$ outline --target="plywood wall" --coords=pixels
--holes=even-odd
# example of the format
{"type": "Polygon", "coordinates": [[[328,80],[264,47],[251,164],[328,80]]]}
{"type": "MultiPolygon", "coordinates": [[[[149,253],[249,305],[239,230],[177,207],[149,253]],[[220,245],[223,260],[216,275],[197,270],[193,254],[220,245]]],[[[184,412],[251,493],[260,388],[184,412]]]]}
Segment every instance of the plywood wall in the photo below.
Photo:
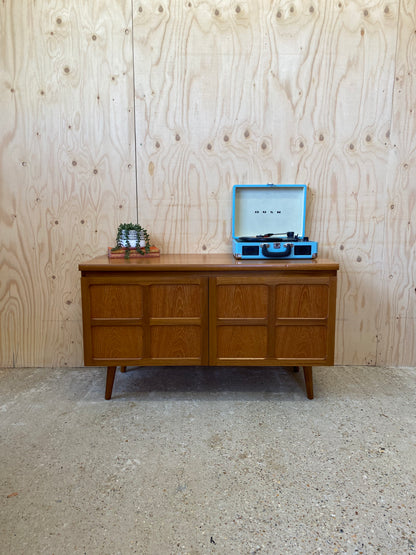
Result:
{"type": "MultiPolygon", "coordinates": [[[[410,364],[414,363],[414,313],[403,327],[402,349],[394,348],[394,358],[381,354],[396,335],[394,316],[386,325],[394,335],[387,337],[381,328],[393,301],[389,273],[385,276],[386,239],[394,229],[394,245],[405,232],[398,220],[404,217],[397,206],[394,215],[388,211],[389,199],[397,187],[397,160],[392,158],[393,99],[401,108],[411,106],[411,91],[397,99],[396,60],[397,40],[405,41],[397,53],[408,46],[410,2],[400,13],[399,1],[383,2],[322,1],[274,2],[143,2],[136,0],[134,18],[137,110],[136,127],[140,141],[138,148],[140,190],[139,216],[166,249],[176,251],[228,251],[230,247],[231,188],[234,183],[308,183],[309,189],[307,232],[320,243],[320,253],[340,261],[336,352],[338,362],[364,364],[390,363],[410,364]]],[[[411,252],[402,245],[402,263],[396,279],[412,283],[411,252]]],[[[404,69],[413,61],[403,59],[404,69]]],[[[412,194],[409,186],[403,200],[412,194]]],[[[397,264],[394,251],[390,263],[397,264]]]]}
{"type": "Polygon", "coordinates": [[[134,131],[130,2],[119,1],[80,2],[76,0],[63,0],[28,2],[6,0],[0,3],[0,123],[0,217],[1,221],[0,284],[0,312],[1,316],[0,359],[3,366],[69,365],[82,363],[82,335],[78,262],[104,251],[119,220],[136,218],[133,139],[134,131]]]}
{"type": "Polygon", "coordinates": [[[416,365],[415,252],[416,199],[415,104],[416,15],[413,0],[244,0],[99,0],[88,2],[40,0],[29,5],[4,0],[0,7],[1,104],[0,181],[1,246],[0,257],[1,365],[82,365],[78,261],[103,252],[113,239],[118,222],[139,219],[164,252],[229,252],[231,248],[231,188],[236,183],[308,183],[307,233],[319,243],[320,255],[340,262],[336,351],[338,364],[416,365]]]}
{"type": "Polygon", "coordinates": [[[416,365],[416,116],[416,3],[412,0],[402,0],[400,4],[400,12],[394,80],[394,89],[391,124],[391,133],[388,144],[390,153],[386,184],[385,231],[383,238],[383,258],[381,306],[378,334],[378,364],[396,365],[398,360],[405,364],[416,365]]]}

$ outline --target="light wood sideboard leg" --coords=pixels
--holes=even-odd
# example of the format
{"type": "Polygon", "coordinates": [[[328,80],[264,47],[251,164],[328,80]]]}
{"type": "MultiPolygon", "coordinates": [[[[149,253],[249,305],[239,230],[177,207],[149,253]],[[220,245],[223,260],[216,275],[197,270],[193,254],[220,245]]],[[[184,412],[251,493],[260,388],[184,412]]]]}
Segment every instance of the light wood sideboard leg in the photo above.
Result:
{"type": "Polygon", "coordinates": [[[309,399],[313,399],[314,398],[313,389],[313,384],[312,367],[310,366],[304,366],[303,368],[304,372],[304,376],[307,395],[308,400],[309,399]]]}
{"type": "Polygon", "coordinates": [[[121,366],[120,369],[121,372],[124,373],[126,372],[126,366],[121,366]]]}
{"type": "Polygon", "coordinates": [[[105,398],[106,400],[110,400],[111,398],[114,381],[116,369],[116,366],[108,366],[107,368],[106,387],[105,394],[105,398]]]}

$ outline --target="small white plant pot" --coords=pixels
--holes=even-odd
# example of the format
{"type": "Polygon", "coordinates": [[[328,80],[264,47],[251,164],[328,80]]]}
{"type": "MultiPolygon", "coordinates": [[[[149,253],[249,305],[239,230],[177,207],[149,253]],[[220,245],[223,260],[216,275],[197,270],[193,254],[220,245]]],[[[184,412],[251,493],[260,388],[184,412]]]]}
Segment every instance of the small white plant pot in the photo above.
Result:
{"type": "Polygon", "coordinates": [[[128,246],[135,249],[139,242],[138,236],[136,231],[133,230],[126,233],[126,231],[122,231],[120,240],[121,246],[126,247],[128,246]]]}

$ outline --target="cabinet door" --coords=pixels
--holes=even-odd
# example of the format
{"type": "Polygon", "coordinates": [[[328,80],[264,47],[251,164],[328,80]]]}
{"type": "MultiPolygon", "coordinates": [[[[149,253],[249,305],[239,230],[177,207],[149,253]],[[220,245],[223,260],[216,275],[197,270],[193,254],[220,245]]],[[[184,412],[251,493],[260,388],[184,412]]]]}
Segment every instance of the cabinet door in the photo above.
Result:
{"type": "Polygon", "coordinates": [[[138,276],[121,274],[120,276],[104,277],[82,277],[84,333],[84,351],[85,365],[195,365],[208,363],[208,319],[207,304],[208,284],[207,279],[196,276],[166,275],[138,276]]]}
{"type": "Polygon", "coordinates": [[[210,363],[217,365],[256,365],[333,364],[335,309],[336,277],[328,275],[321,276],[287,273],[279,276],[261,273],[255,276],[241,273],[211,278],[210,285],[210,363]]]}

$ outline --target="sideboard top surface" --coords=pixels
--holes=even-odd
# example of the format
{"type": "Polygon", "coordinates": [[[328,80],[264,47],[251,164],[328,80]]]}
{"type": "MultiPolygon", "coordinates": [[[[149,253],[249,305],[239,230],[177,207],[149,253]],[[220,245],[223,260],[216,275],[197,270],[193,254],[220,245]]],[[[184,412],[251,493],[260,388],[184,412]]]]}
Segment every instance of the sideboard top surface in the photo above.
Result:
{"type": "Polygon", "coordinates": [[[106,255],[100,256],[80,264],[78,269],[82,272],[113,272],[180,271],[231,271],[243,268],[248,271],[335,271],[339,270],[339,264],[331,260],[318,258],[314,259],[268,260],[261,259],[247,260],[236,260],[232,254],[161,254],[160,257],[121,259],[117,258],[111,259],[106,255]]]}

